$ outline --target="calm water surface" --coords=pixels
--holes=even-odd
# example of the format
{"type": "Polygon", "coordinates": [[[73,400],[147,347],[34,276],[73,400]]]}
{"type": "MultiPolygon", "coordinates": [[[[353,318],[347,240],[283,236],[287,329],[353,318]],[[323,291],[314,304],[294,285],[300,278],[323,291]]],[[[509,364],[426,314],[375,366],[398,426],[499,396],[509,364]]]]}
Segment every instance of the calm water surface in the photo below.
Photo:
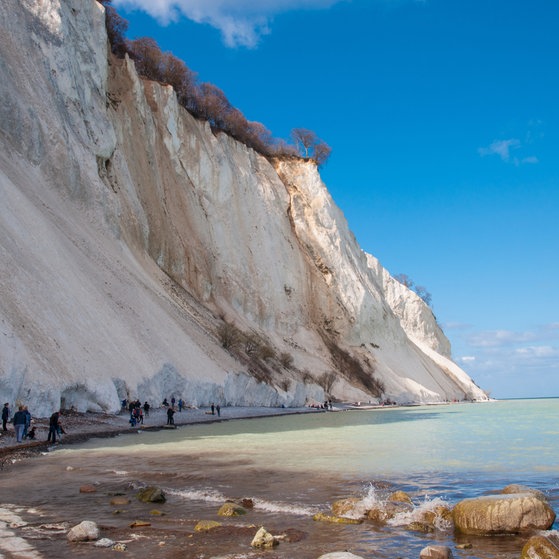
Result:
{"type": "MultiPolygon", "coordinates": [[[[176,430],[136,434],[69,447],[5,470],[0,481],[0,502],[21,505],[21,517],[33,524],[90,519],[99,522],[107,533],[121,537],[131,521],[148,517],[152,525],[142,541],[143,553],[151,545],[157,557],[207,558],[220,556],[312,559],[331,551],[349,550],[362,557],[417,558],[421,549],[430,544],[449,545],[457,557],[518,559],[525,537],[463,538],[444,528],[428,534],[410,531],[398,524],[380,528],[369,524],[342,526],[314,522],[311,515],[320,511],[328,513],[332,500],[352,496],[381,501],[397,488],[409,492],[418,510],[443,502],[451,506],[461,499],[497,491],[510,483],[521,483],[542,490],[559,512],[559,399],[545,399],[321,413],[187,426],[176,430]],[[215,512],[226,498],[252,497],[256,506],[244,517],[223,520],[232,525],[263,524],[272,534],[295,528],[304,535],[300,542],[282,543],[274,552],[257,553],[238,537],[215,542],[192,533],[197,519],[219,519],[215,512]],[[150,517],[145,505],[134,501],[117,515],[109,497],[116,492],[133,496],[137,487],[155,483],[165,489],[169,500],[158,507],[166,516],[150,517]],[[91,496],[78,493],[79,485],[97,482],[99,491],[91,496]],[[457,543],[472,543],[472,549],[457,549],[457,543]]],[[[116,552],[96,549],[86,545],[69,547],[54,535],[31,541],[43,557],[110,556],[116,552]]],[[[138,540],[128,542],[132,551],[138,540]]]]}

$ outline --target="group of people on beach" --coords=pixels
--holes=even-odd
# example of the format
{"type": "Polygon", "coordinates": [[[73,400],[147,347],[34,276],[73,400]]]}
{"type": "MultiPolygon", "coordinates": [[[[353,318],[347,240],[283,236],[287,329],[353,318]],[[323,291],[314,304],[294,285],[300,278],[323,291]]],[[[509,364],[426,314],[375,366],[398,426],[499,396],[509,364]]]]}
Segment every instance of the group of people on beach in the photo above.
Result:
{"type": "Polygon", "coordinates": [[[29,438],[31,439],[35,438],[35,427],[31,427],[31,414],[28,409],[27,406],[19,405],[17,411],[11,416],[10,403],[6,402],[2,410],[2,429],[4,432],[8,431],[7,424],[12,423],[14,427],[17,443],[21,443],[25,439],[29,438]]]}
{"type": "Polygon", "coordinates": [[[133,428],[138,424],[144,424],[144,416],[148,417],[151,406],[146,400],[142,406],[140,399],[128,401],[127,399],[123,399],[121,403],[123,411],[127,409],[130,415],[129,422],[133,428]]]}
{"type": "MultiPolygon", "coordinates": [[[[25,440],[34,440],[36,437],[36,427],[32,425],[33,421],[27,406],[19,405],[17,410],[12,416],[9,403],[5,403],[2,410],[2,431],[8,432],[8,423],[13,424],[17,443],[21,443],[25,440]]],[[[49,420],[49,430],[47,442],[55,443],[65,432],[59,420],[60,411],[56,411],[51,416],[49,420]]]]}

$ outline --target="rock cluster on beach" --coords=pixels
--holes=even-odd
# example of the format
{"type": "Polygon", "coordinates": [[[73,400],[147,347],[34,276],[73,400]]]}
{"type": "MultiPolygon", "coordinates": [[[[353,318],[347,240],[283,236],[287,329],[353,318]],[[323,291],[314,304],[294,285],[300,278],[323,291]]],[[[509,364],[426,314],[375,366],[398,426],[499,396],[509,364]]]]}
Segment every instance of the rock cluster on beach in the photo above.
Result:
{"type": "MultiPolygon", "coordinates": [[[[416,506],[408,494],[401,491],[392,492],[383,499],[361,499],[352,497],[332,502],[331,511],[315,515],[314,521],[341,524],[339,529],[352,530],[352,524],[368,523],[386,526],[399,519],[406,519],[405,528],[412,531],[440,531],[436,542],[425,546],[417,559],[451,559],[457,551],[471,549],[476,545],[463,540],[466,535],[487,537],[514,533],[521,534],[524,539],[523,549],[519,549],[519,559],[559,559],[559,539],[556,533],[548,531],[553,523],[555,515],[543,493],[524,486],[513,485],[505,488],[498,494],[460,501],[453,507],[446,507],[436,503],[431,507],[416,506]],[[442,545],[440,533],[461,535],[460,543],[442,545]],[[369,513],[385,506],[389,512],[383,515],[369,513]],[[521,511],[509,515],[508,523],[504,521],[503,511],[521,511]]],[[[93,520],[87,518],[67,528],[63,525],[37,527],[54,536],[64,534],[69,545],[87,545],[125,551],[134,540],[126,530],[139,530],[145,539],[150,534],[157,537],[151,522],[141,517],[155,514],[149,507],[154,502],[165,503],[165,491],[159,486],[147,486],[125,494],[110,494],[106,496],[112,506],[129,508],[133,502],[142,503],[146,510],[135,509],[138,518],[130,522],[122,508],[113,510],[119,517],[123,516],[121,529],[107,532],[93,520]]],[[[304,540],[306,533],[292,529],[273,531],[261,524],[254,524],[253,501],[248,498],[239,498],[216,505],[213,518],[201,518],[191,522],[191,534],[211,535],[211,541],[218,543],[221,537],[233,538],[242,545],[258,550],[280,549],[289,554],[289,543],[304,540]],[[221,522],[217,520],[220,516],[225,517],[221,522]]],[[[24,540],[15,536],[14,531],[25,527],[26,523],[11,511],[0,509],[0,534],[16,542],[22,552],[34,553],[33,547],[24,540]]],[[[317,559],[365,559],[350,550],[335,550],[317,555],[317,559]]],[[[97,499],[98,491],[81,492],[84,499],[97,499]]],[[[229,555],[220,555],[219,559],[233,559],[239,556],[233,553],[229,555]]],[[[84,487],[96,487],[94,483],[80,486],[77,491],[84,487]]]]}

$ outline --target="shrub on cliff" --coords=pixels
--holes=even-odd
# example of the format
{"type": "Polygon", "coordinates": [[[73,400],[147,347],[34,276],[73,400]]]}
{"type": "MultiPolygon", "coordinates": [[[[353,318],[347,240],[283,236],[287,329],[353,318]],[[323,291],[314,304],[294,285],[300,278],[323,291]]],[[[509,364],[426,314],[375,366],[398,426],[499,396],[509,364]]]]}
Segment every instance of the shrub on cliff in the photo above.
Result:
{"type": "Polygon", "coordinates": [[[178,102],[194,116],[209,122],[214,132],[223,132],[267,157],[298,157],[313,160],[319,168],[327,162],[332,149],[312,131],[298,127],[292,131],[292,136],[295,140],[295,146],[281,139],[274,138],[269,130],[261,123],[247,120],[240,110],[233,107],[222,90],[210,83],[197,83],[196,74],[189,69],[184,62],[168,52],[163,52],[153,38],[143,37],[129,42],[125,36],[129,23],[120,16],[112,6],[110,0],[98,0],[105,8],[105,22],[112,53],[121,59],[127,54],[134,61],[138,74],[150,80],[171,85],[176,93],[178,102]]]}

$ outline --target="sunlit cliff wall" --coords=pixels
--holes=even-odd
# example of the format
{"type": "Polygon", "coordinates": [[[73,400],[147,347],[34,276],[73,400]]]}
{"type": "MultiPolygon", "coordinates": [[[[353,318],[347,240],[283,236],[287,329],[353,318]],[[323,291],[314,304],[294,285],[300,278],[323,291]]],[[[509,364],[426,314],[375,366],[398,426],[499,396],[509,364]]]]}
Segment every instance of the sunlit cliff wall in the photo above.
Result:
{"type": "Polygon", "coordinates": [[[380,397],[403,402],[437,402],[449,399],[486,399],[482,391],[450,360],[450,345],[422,299],[393,279],[377,260],[360,249],[342,214],[332,200],[313,163],[295,159],[272,162],[224,134],[214,135],[207,124],[196,120],[177,104],[172,88],[138,78],[132,62],[109,57],[102,7],[94,0],[2,0],[0,14],[0,401],[28,403],[33,414],[46,415],[59,406],[115,411],[124,396],[159,401],[174,394],[193,404],[295,406],[328,397],[376,402],[380,397]],[[263,341],[276,352],[254,364],[249,351],[226,350],[219,332],[226,323],[263,341]],[[330,372],[336,374],[326,386],[323,378],[330,372]]]}

